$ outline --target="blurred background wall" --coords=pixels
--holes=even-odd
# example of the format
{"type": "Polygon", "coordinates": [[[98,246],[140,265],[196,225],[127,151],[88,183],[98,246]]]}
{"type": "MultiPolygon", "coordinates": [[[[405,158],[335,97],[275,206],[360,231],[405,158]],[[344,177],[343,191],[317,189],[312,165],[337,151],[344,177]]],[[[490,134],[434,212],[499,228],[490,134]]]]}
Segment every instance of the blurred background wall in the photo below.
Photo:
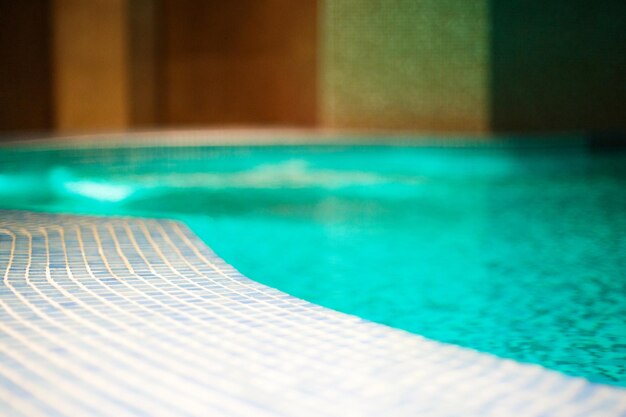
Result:
{"type": "Polygon", "coordinates": [[[161,4],[161,50],[162,64],[160,118],[161,122],[172,125],[235,124],[263,124],[314,125],[316,118],[316,98],[317,4],[315,0],[248,0],[226,1],[163,0],[161,4]]]}
{"type": "Polygon", "coordinates": [[[626,126],[626,0],[490,0],[490,101],[491,127],[498,131],[557,130],[624,130],[626,126]]]}
{"type": "Polygon", "coordinates": [[[328,0],[323,3],[320,21],[323,35],[321,77],[321,119],[325,125],[343,128],[419,129],[430,130],[482,131],[489,130],[488,97],[489,50],[488,0],[328,0]]]}
{"type": "Polygon", "coordinates": [[[130,113],[131,99],[128,73],[131,68],[129,45],[128,9],[126,0],[53,0],[52,4],[51,23],[52,31],[51,38],[53,63],[51,81],[53,89],[54,127],[60,130],[86,130],[91,129],[122,128],[130,125],[130,113]]]}
{"type": "Polygon", "coordinates": [[[172,127],[250,126],[261,127],[287,126],[350,129],[475,132],[588,130],[593,131],[626,130],[626,2],[615,0],[588,2],[577,0],[241,0],[0,0],[0,130],[5,132],[118,130],[172,127]]]}
{"type": "Polygon", "coordinates": [[[51,4],[46,1],[18,1],[0,0],[0,129],[12,131],[31,130],[41,131],[53,128],[52,57],[50,40],[52,35],[51,20],[51,4]]]}
{"type": "Polygon", "coordinates": [[[170,0],[0,0],[0,54],[2,61],[0,76],[0,131],[39,131],[54,130],[64,132],[137,128],[222,126],[226,125],[267,126],[314,126],[317,118],[317,0],[240,0],[236,1],[170,0]]]}

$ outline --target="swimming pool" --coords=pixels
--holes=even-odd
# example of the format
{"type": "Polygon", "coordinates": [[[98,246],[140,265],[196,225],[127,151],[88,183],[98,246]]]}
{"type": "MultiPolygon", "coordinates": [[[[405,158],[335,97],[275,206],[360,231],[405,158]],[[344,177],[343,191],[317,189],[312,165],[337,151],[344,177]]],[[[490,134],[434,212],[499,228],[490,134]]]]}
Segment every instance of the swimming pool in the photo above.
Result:
{"type": "Polygon", "coordinates": [[[149,147],[94,149],[0,149],[0,208],[95,214],[116,214],[174,218],[183,220],[223,258],[251,278],[312,302],[432,338],[522,361],[536,363],[597,382],[626,386],[626,158],[624,153],[596,152],[579,142],[565,142],[550,146],[503,144],[460,146],[365,146],[149,147]]]}

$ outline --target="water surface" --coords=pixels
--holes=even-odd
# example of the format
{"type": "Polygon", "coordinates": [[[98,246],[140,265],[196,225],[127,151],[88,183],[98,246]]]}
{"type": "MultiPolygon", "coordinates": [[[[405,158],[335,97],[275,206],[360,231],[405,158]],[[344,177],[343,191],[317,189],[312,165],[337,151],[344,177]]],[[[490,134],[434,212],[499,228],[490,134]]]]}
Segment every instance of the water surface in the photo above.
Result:
{"type": "Polygon", "coordinates": [[[595,152],[577,144],[554,147],[487,146],[454,148],[362,146],[120,149],[94,150],[0,150],[0,207],[74,213],[142,215],[183,219],[219,254],[247,276],[312,302],[446,342],[458,344],[517,360],[539,364],[596,381],[626,386],[626,154],[595,152]]]}

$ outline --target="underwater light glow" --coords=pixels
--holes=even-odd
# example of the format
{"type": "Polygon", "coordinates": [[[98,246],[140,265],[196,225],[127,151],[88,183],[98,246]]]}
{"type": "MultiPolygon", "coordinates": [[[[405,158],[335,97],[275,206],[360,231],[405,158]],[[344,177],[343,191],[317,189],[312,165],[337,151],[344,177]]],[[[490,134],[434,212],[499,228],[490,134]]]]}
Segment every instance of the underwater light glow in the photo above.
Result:
{"type": "Polygon", "coordinates": [[[78,195],[103,202],[119,202],[128,198],[133,192],[132,187],[123,185],[99,182],[87,180],[82,180],[64,183],[64,188],[72,194],[78,195]]]}

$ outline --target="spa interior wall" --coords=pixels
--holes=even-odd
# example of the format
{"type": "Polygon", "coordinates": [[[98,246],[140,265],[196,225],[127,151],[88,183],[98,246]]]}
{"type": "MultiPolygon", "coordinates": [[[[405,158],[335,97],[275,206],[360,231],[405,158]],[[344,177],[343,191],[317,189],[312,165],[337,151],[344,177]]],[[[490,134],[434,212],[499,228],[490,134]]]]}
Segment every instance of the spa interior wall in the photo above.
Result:
{"type": "Polygon", "coordinates": [[[626,3],[616,0],[589,3],[584,1],[418,0],[243,0],[235,2],[188,0],[37,0],[22,1],[0,0],[0,130],[4,136],[22,132],[81,132],[165,128],[243,126],[470,133],[598,131],[626,131],[626,42],[626,3]]]}

